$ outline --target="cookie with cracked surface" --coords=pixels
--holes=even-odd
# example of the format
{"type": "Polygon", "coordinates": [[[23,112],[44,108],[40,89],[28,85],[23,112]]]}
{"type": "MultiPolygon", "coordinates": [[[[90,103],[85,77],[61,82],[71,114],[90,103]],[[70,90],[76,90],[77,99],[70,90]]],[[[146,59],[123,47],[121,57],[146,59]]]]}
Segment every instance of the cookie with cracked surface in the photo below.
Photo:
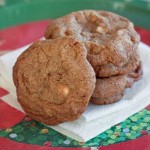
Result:
{"type": "Polygon", "coordinates": [[[110,12],[104,11],[89,10],[86,10],[82,11],[74,12],[70,14],[60,18],[54,20],[50,23],[45,32],[45,35],[46,39],[54,39],[56,38],[65,36],[74,37],[79,40],[79,41],[84,43],[88,51],[88,55],[87,57],[89,61],[95,70],[97,66],[104,65],[112,64],[115,67],[122,65],[128,60],[129,60],[131,56],[137,49],[140,39],[139,35],[137,33],[134,29],[133,23],[126,18],[110,12]]]}
{"type": "Polygon", "coordinates": [[[71,121],[79,118],[81,114],[85,111],[86,106],[87,106],[94,89],[96,80],[94,71],[92,67],[86,58],[87,56],[87,52],[83,44],[72,38],[64,37],[51,40],[41,41],[36,42],[32,45],[24,52],[20,55],[13,69],[13,76],[14,82],[16,87],[18,100],[21,105],[25,111],[27,115],[36,120],[44,123],[48,125],[54,125],[68,121],[71,121]]]}
{"type": "Polygon", "coordinates": [[[143,72],[141,61],[139,65],[134,71],[133,71],[127,75],[122,75],[114,76],[107,78],[97,78],[96,82],[96,86],[91,99],[91,102],[98,105],[108,104],[119,101],[123,96],[123,95],[125,88],[131,88],[134,82],[140,80],[142,78],[143,72]]]}
{"type": "Polygon", "coordinates": [[[95,72],[97,77],[109,77],[119,75],[123,75],[131,73],[131,72],[137,68],[140,63],[140,57],[137,49],[137,52],[136,52],[131,56],[129,60],[125,61],[127,62],[125,63],[124,64],[119,66],[115,66],[112,64],[103,65],[97,66],[95,68],[95,72]]]}

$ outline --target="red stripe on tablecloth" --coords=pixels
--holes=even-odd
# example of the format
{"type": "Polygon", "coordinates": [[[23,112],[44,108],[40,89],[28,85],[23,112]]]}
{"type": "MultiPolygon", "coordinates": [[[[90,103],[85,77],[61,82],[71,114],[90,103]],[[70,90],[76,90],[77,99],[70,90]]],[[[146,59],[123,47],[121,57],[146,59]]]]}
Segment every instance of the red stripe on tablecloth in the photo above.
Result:
{"type": "Polygon", "coordinates": [[[107,146],[101,147],[99,147],[99,150],[150,150],[150,134],[148,135],[146,135],[136,139],[120,143],[107,146]]]}
{"type": "Polygon", "coordinates": [[[141,41],[149,45],[150,45],[150,30],[146,30],[138,27],[136,27],[136,31],[140,34],[141,38],[141,41]]]}
{"type": "MultiPolygon", "coordinates": [[[[37,150],[66,150],[64,149],[69,150],[90,150],[90,148],[64,148],[52,147],[48,147],[35,145],[20,143],[15,142],[4,138],[0,138],[0,149],[3,150],[21,150],[19,149],[26,150],[34,150],[32,149],[37,150]]],[[[128,150],[126,149],[133,150],[148,150],[150,149],[149,145],[150,141],[150,135],[146,135],[144,136],[143,136],[134,140],[124,142],[120,143],[107,146],[103,146],[98,148],[100,150],[128,150]]]]}
{"type": "Polygon", "coordinates": [[[0,97],[4,96],[10,93],[4,89],[0,87],[0,97]]]}
{"type": "Polygon", "coordinates": [[[0,100],[0,129],[3,129],[8,128],[12,126],[13,126],[21,121],[25,116],[25,114],[16,109],[12,107],[6,103],[4,101],[0,100]]]}
{"type": "Polygon", "coordinates": [[[55,147],[51,147],[41,146],[28,144],[20,143],[15,142],[4,138],[0,138],[0,150],[90,150],[90,148],[67,148],[55,147]]]}
{"type": "Polygon", "coordinates": [[[43,20],[45,21],[33,22],[32,22],[16,26],[11,27],[0,31],[0,50],[11,50],[19,48],[24,46],[34,41],[35,41],[44,36],[44,32],[49,22],[49,20],[43,20]]]}

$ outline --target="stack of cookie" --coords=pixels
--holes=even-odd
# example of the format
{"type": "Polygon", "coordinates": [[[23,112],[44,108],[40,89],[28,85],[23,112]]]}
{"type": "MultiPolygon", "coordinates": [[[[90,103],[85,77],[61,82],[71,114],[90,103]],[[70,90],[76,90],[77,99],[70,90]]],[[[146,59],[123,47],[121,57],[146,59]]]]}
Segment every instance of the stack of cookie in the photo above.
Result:
{"type": "Polygon", "coordinates": [[[139,57],[138,46],[140,40],[139,36],[134,29],[133,23],[127,19],[123,17],[116,14],[104,11],[85,10],[85,11],[74,12],[66,16],[57,19],[51,22],[47,28],[45,34],[45,39],[54,39],[60,37],[73,37],[75,38],[84,44],[88,52],[87,58],[90,63],[94,69],[96,76],[96,87],[92,96],[91,102],[99,105],[112,103],[117,101],[121,99],[124,93],[124,89],[132,86],[133,82],[139,80],[142,76],[142,71],[140,59],[139,57]]]}
{"type": "Polygon", "coordinates": [[[104,11],[85,10],[72,13],[66,16],[57,19],[50,23],[45,32],[46,40],[35,42],[24,52],[18,58],[13,70],[13,77],[16,88],[18,100],[27,115],[36,120],[44,123],[48,125],[53,125],[68,121],[78,119],[85,110],[90,100],[92,103],[100,105],[116,102],[122,98],[125,88],[131,87],[133,83],[141,78],[142,74],[142,69],[138,49],[140,38],[134,29],[133,24],[127,19],[116,14],[104,11]]]}

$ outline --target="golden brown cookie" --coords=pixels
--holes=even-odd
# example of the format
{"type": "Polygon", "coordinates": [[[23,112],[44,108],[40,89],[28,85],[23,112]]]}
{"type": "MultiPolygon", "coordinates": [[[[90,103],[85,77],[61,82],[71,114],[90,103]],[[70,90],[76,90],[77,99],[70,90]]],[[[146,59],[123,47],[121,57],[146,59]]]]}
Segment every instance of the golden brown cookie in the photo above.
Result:
{"type": "Polygon", "coordinates": [[[119,100],[123,97],[123,95],[125,88],[128,88],[132,87],[133,83],[136,81],[140,80],[142,78],[143,72],[141,62],[138,67],[133,71],[127,75],[122,75],[114,76],[107,78],[97,78],[96,82],[96,86],[91,99],[91,102],[98,105],[107,104],[115,102],[119,100]]]}
{"type": "Polygon", "coordinates": [[[72,38],[65,37],[63,38],[59,38],[52,40],[40,41],[36,42],[32,45],[24,52],[18,58],[13,70],[13,76],[16,87],[18,100],[23,108],[27,115],[36,120],[44,123],[48,125],[53,125],[65,122],[74,120],[80,117],[80,115],[84,112],[87,105],[93,92],[95,85],[96,80],[94,71],[90,64],[87,60],[87,52],[83,44],[72,38]]]}
{"type": "MultiPolygon", "coordinates": [[[[110,66],[115,67],[113,68],[122,66],[127,63],[127,62],[131,57],[134,53],[137,50],[140,39],[139,35],[137,33],[134,29],[133,23],[128,20],[128,19],[113,13],[105,11],[87,10],[82,11],[74,12],[70,14],[52,21],[47,28],[45,35],[46,39],[53,39],[66,36],[73,37],[84,43],[88,51],[88,55],[87,57],[89,61],[93,67],[95,71],[97,71],[97,67],[104,66],[110,64],[110,66]]],[[[111,74],[115,75],[117,71],[115,71],[116,72],[111,74]]],[[[109,73],[105,73],[109,75],[110,77],[109,73]]],[[[100,74],[98,73],[97,77],[100,74]]]]}

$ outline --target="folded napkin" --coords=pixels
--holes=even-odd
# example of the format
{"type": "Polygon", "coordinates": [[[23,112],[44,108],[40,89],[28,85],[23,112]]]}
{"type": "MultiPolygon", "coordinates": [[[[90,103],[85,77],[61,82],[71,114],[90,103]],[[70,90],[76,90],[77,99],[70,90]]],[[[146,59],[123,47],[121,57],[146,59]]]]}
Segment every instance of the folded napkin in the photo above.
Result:
{"type": "MultiPolygon", "coordinates": [[[[140,43],[139,47],[140,51],[141,58],[143,63],[144,74],[143,79],[135,83],[131,89],[126,89],[125,94],[121,101],[117,102],[117,103],[101,106],[90,104],[89,105],[86,110],[81,116],[78,120],[70,122],[63,123],[55,126],[49,126],[52,128],[57,131],[70,137],[78,141],[85,142],[106,130],[112,126],[120,122],[125,120],[125,119],[139,111],[145,107],[149,104],[150,104],[150,80],[149,76],[150,72],[150,48],[146,45],[144,43],[140,43]]],[[[28,46],[22,48],[15,51],[9,53],[0,57],[0,86],[4,88],[10,92],[10,94],[2,98],[2,100],[3,100],[12,106],[24,112],[23,110],[17,101],[14,84],[13,85],[12,76],[12,68],[17,58],[28,46]]]]}

